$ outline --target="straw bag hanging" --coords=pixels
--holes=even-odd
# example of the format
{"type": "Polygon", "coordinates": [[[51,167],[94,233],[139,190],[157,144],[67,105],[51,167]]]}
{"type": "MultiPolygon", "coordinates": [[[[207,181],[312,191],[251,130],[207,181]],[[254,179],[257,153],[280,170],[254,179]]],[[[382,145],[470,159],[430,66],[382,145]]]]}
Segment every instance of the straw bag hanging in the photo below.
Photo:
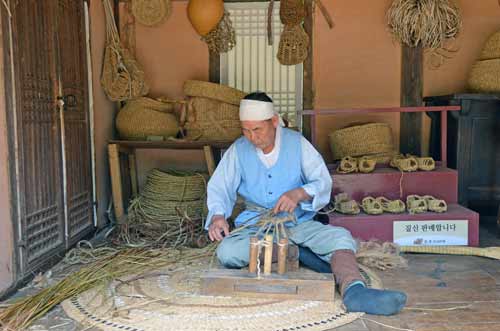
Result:
{"type": "Polygon", "coordinates": [[[305,17],[305,9],[303,0],[282,0],[280,7],[280,20],[285,25],[281,35],[280,40],[277,57],[281,64],[286,65],[293,65],[301,63],[307,58],[309,45],[309,37],[305,32],[301,24],[305,17]]]}
{"type": "Polygon", "coordinates": [[[109,0],[103,0],[103,2],[106,18],[106,46],[104,56],[103,70],[101,78],[101,84],[109,99],[113,101],[122,101],[131,99],[148,94],[149,88],[145,81],[144,72],[136,60],[132,56],[127,49],[122,47],[120,41],[113,14],[113,10],[109,0]]]}

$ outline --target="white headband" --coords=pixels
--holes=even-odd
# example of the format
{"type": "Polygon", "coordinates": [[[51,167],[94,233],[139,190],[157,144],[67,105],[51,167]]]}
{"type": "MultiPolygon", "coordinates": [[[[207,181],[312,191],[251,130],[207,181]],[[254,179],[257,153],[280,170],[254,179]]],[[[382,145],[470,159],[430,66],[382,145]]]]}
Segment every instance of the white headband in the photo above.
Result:
{"type": "Polygon", "coordinates": [[[269,102],[254,100],[242,99],[240,103],[239,113],[240,121],[256,121],[267,120],[273,117],[275,114],[273,106],[273,103],[269,102]]]}

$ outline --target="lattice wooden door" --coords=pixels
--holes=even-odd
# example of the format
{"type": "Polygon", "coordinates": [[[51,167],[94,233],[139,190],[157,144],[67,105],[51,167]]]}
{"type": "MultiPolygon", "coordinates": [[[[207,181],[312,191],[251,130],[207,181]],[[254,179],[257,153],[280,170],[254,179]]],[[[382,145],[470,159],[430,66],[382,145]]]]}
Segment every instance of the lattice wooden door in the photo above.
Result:
{"type": "Polygon", "coordinates": [[[58,5],[56,14],[57,24],[57,48],[59,52],[59,73],[61,90],[60,91],[64,99],[63,124],[63,131],[65,155],[64,161],[65,165],[67,213],[67,228],[68,244],[72,244],[80,239],[93,228],[92,215],[92,182],[89,126],[87,64],[87,46],[86,41],[84,5],[82,0],[57,0],[58,5]]]}
{"type": "Polygon", "coordinates": [[[17,227],[19,270],[21,277],[36,269],[92,229],[92,189],[89,142],[88,99],[85,27],[83,9],[83,0],[60,0],[54,1],[24,0],[11,1],[14,69],[15,74],[14,87],[16,104],[14,117],[16,139],[18,147],[16,156],[18,221],[17,227]],[[58,101],[61,97],[66,102],[64,107],[58,107],[58,101]]]}

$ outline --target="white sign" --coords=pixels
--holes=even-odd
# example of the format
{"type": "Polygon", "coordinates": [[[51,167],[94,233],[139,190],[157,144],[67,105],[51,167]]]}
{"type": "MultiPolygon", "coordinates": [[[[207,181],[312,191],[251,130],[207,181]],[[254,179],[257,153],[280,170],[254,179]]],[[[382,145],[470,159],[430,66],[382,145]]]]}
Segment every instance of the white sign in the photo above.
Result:
{"type": "Polygon", "coordinates": [[[451,245],[468,245],[468,220],[434,220],[432,221],[397,221],[393,222],[393,236],[394,242],[400,245],[411,246],[428,246],[451,245]]]}

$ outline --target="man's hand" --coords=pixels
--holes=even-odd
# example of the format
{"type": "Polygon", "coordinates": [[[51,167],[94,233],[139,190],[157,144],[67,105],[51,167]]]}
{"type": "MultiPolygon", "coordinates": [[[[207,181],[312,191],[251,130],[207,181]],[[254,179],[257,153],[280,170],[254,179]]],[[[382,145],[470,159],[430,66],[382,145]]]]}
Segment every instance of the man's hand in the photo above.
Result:
{"type": "Polygon", "coordinates": [[[211,223],[209,227],[208,234],[209,232],[209,238],[213,241],[215,240],[220,241],[224,238],[223,237],[221,233],[223,232],[225,236],[229,235],[229,225],[228,223],[223,216],[219,215],[214,215],[212,218],[211,223]]]}
{"type": "Polygon", "coordinates": [[[302,187],[288,191],[281,196],[272,211],[276,214],[280,212],[286,212],[293,213],[299,202],[306,200],[310,200],[311,198],[302,187]]]}

